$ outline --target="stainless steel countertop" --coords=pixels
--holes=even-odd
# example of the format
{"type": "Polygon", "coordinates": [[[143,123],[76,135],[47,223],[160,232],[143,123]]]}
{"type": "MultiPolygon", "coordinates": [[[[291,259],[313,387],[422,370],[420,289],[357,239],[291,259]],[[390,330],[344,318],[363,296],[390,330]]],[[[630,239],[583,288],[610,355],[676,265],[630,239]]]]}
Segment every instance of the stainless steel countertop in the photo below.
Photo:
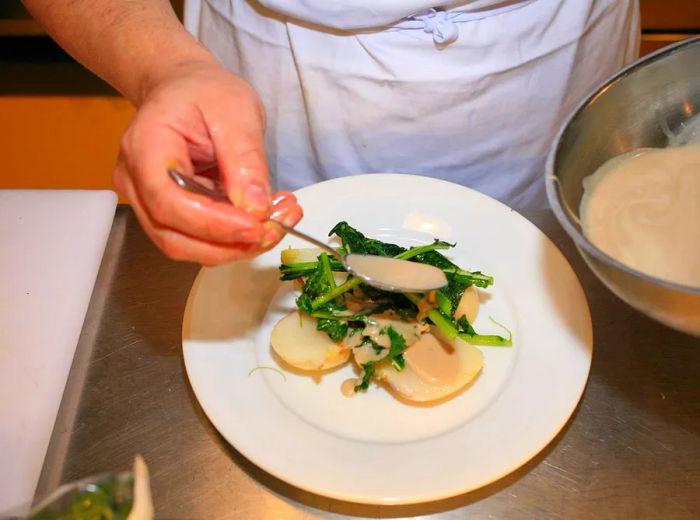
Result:
{"type": "Polygon", "coordinates": [[[585,395],[570,422],[545,450],[514,473],[480,490],[438,502],[408,506],[368,506],[341,502],[310,494],[268,475],[246,460],[217,433],[194,398],[186,377],[181,354],[181,321],[187,295],[199,266],[167,260],[147,239],[129,208],[119,206],[36,494],[38,498],[63,483],[93,474],[130,468],[134,454],[143,453],[150,467],[157,519],[271,519],[418,516],[435,514],[437,518],[700,518],[700,341],[670,330],[648,319],[616,299],[587,269],[549,211],[523,213],[557,244],[575,268],[586,292],[593,318],[595,343],[592,369],[585,395]]]}

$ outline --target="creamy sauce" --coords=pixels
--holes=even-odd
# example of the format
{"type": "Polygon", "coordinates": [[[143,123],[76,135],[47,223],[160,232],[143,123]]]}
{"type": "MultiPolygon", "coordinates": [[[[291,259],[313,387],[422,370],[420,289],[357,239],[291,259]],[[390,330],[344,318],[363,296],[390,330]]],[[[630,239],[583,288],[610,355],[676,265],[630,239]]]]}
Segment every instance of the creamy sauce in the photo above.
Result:
{"type": "Polygon", "coordinates": [[[580,210],[583,231],[589,240],[607,254],[630,267],[661,279],[693,287],[700,287],[700,143],[672,148],[639,150],[608,161],[583,182],[585,191],[580,210]]]}
{"type": "Polygon", "coordinates": [[[384,349],[377,352],[372,345],[362,345],[354,348],[352,352],[355,360],[357,364],[361,366],[371,361],[377,361],[385,357],[389,350],[384,349]]]}
{"type": "MultiPolygon", "coordinates": [[[[390,347],[391,342],[388,334],[382,334],[382,330],[390,326],[406,340],[407,346],[416,341],[421,334],[429,330],[429,326],[423,323],[403,321],[397,318],[391,318],[373,317],[364,329],[346,337],[342,341],[342,347],[359,350],[359,346],[363,341],[367,337],[385,349],[390,347]]],[[[362,349],[368,348],[374,350],[372,346],[362,347],[362,349]]]]}
{"type": "Polygon", "coordinates": [[[386,289],[397,288],[410,292],[423,292],[447,286],[447,280],[442,270],[430,265],[384,257],[369,255],[351,254],[346,257],[346,263],[351,271],[362,278],[368,280],[370,284],[386,289]]]}
{"type": "Polygon", "coordinates": [[[456,379],[459,373],[459,357],[452,346],[446,344],[437,339],[433,334],[428,333],[423,336],[404,352],[404,358],[408,366],[423,380],[429,383],[439,385],[451,383],[456,379]]]}
{"type": "Polygon", "coordinates": [[[361,379],[351,378],[345,380],[341,385],[341,392],[343,396],[347,397],[351,397],[357,394],[354,389],[361,381],[361,379]]]}

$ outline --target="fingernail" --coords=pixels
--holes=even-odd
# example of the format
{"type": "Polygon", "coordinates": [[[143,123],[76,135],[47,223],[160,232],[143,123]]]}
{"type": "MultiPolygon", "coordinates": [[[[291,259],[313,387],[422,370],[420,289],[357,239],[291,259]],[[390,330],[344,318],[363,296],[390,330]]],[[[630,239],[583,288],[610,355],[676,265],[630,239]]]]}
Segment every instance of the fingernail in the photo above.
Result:
{"type": "Polygon", "coordinates": [[[270,205],[269,197],[267,192],[261,185],[252,184],[245,189],[242,204],[246,209],[257,212],[268,212],[270,205]]]}
{"type": "MultiPolygon", "coordinates": [[[[270,215],[270,220],[279,221],[283,223],[283,218],[285,214],[285,210],[283,209],[274,209],[271,214],[270,215]]],[[[274,208],[274,204],[273,207],[274,208]]]]}
{"type": "Polygon", "coordinates": [[[283,193],[278,193],[273,197],[272,201],[272,205],[275,206],[287,199],[287,195],[283,193]]]}
{"type": "Polygon", "coordinates": [[[290,211],[291,208],[286,208],[274,211],[270,216],[271,220],[277,221],[287,226],[293,227],[300,219],[296,215],[294,211],[290,211]]]}
{"type": "Polygon", "coordinates": [[[296,204],[296,198],[294,194],[288,191],[281,191],[274,194],[272,201],[273,206],[278,205],[284,202],[289,200],[296,204]]]}

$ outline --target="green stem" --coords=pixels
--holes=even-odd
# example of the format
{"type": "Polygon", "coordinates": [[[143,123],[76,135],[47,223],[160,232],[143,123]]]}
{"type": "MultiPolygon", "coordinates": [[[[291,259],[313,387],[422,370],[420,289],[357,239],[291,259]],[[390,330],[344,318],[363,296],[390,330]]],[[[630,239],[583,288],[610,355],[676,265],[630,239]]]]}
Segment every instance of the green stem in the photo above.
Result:
{"type": "MultiPolygon", "coordinates": [[[[309,276],[317,270],[318,266],[318,261],[308,262],[289,264],[282,264],[279,268],[282,280],[293,280],[305,276],[309,276]]],[[[336,259],[330,257],[328,258],[330,269],[331,271],[338,272],[344,272],[345,269],[341,263],[336,259]]]]}
{"type": "Polygon", "coordinates": [[[511,338],[506,338],[496,335],[484,335],[478,334],[472,335],[464,333],[460,333],[456,336],[470,344],[483,346],[504,347],[508,347],[512,346],[512,342],[511,338]]]}
{"type": "Polygon", "coordinates": [[[438,310],[434,308],[427,312],[427,317],[439,328],[441,332],[451,340],[455,338],[458,334],[458,330],[453,326],[451,322],[442,315],[438,310]]]}
{"type": "Polygon", "coordinates": [[[328,254],[323,251],[319,257],[324,275],[329,286],[331,290],[336,288],[335,280],[331,270],[328,254]]]}
{"type": "MultiPolygon", "coordinates": [[[[447,318],[445,318],[439,310],[435,308],[431,308],[427,313],[427,317],[440,329],[442,333],[450,339],[454,339],[457,335],[458,331],[447,318]]],[[[422,298],[416,294],[404,294],[408,299],[417,306],[422,298]]]]}
{"type": "Polygon", "coordinates": [[[438,249],[446,249],[450,247],[449,244],[442,243],[437,241],[430,244],[425,245],[411,248],[393,257],[397,259],[407,260],[421,254],[438,249]]]}
{"type": "MultiPolygon", "coordinates": [[[[488,335],[459,333],[451,321],[446,318],[438,309],[433,308],[428,311],[427,316],[449,340],[457,337],[471,344],[483,346],[506,347],[512,346],[512,337],[506,338],[496,335],[488,335]]],[[[421,298],[415,294],[406,294],[407,298],[417,305],[421,298]]]]}
{"type": "Polygon", "coordinates": [[[342,284],[313,300],[311,304],[312,309],[316,309],[321,306],[362,283],[362,279],[354,277],[347,280],[342,284]]]}
{"type": "Polygon", "coordinates": [[[367,314],[356,314],[342,315],[325,312],[312,312],[310,315],[316,318],[323,319],[341,321],[365,321],[369,318],[367,314]]]}
{"type": "Polygon", "coordinates": [[[443,313],[450,316],[452,309],[452,303],[448,297],[444,295],[444,294],[441,290],[437,290],[435,294],[436,299],[438,306],[443,313]]]}
{"type": "Polygon", "coordinates": [[[418,304],[422,298],[422,297],[417,294],[413,293],[404,293],[404,296],[417,306],[418,306],[418,304]]]}
{"type": "Polygon", "coordinates": [[[288,270],[301,270],[299,271],[315,270],[319,264],[316,260],[311,262],[301,262],[290,264],[282,264],[281,268],[284,268],[288,270]]]}
{"type": "Polygon", "coordinates": [[[442,270],[447,274],[451,274],[459,278],[466,278],[466,280],[479,287],[485,288],[493,284],[493,277],[482,273],[466,271],[462,269],[453,269],[447,268],[442,270]]]}

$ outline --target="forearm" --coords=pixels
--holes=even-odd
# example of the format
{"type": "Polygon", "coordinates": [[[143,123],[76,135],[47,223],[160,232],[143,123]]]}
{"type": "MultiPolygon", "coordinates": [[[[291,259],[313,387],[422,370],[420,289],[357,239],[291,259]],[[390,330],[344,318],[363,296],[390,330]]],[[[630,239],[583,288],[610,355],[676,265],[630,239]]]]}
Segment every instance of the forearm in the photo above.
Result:
{"type": "Polygon", "coordinates": [[[181,25],[167,0],[23,0],[25,5],[35,18],[58,43],[80,62],[112,85],[134,103],[138,105],[147,91],[160,77],[177,71],[178,66],[196,60],[214,61],[213,57],[181,25]]]}

